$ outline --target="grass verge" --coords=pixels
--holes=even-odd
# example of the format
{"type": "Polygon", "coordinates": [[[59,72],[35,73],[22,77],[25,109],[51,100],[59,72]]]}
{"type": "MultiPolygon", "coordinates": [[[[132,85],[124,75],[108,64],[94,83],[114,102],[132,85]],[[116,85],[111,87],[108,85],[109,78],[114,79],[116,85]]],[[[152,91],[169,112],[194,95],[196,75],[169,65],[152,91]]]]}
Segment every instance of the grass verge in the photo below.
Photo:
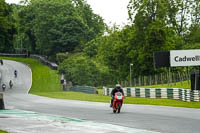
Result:
{"type": "Polygon", "coordinates": [[[31,68],[32,72],[32,86],[30,92],[30,93],[34,94],[36,92],[50,92],[57,91],[61,90],[61,86],[59,82],[59,76],[56,70],[52,70],[48,67],[40,63],[38,60],[30,58],[24,58],[4,57],[0,57],[2,59],[12,60],[24,63],[28,65],[31,68]]]}
{"type": "Polygon", "coordinates": [[[180,88],[187,89],[191,89],[190,81],[188,84],[188,81],[183,81],[182,83],[180,82],[175,83],[177,84],[172,83],[171,85],[165,84],[161,85],[163,84],[158,85],[146,86],[140,86],[137,88],[180,88]]]}
{"type": "Polygon", "coordinates": [[[1,130],[0,129],[0,133],[8,133],[8,132],[1,130]]]}
{"type": "MultiPolygon", "coordinates": [[[[42,96],[44,96],[52,98],[62,99],[79,100],[83,101],[100,102],[109,103],[111,97],[107,96],[103,96],[102,89],[99,89],[99,94],[89,94],[78,92],[62,92],[60,88],[61,88],[59,81],[59,77],[57,73],[57,71],[49,69],[48,67],[43,65],[38,61],[34,59],[26,58],[16,58],[4,57],[0,57],[0,58],[22,62],[28,65],[29,65],[32,70],[33,74],[33,85],[31,89],[30,93],[42,96]]],[[[124,103],[129,104],[136,104],[153,105],[168,106],[179,107],[196,108],[200,108],[200,102],[185,102],[176,100],[168,99],[158,99],[142,98],[126,97],[124,103]]],[[[158,85],[156,86],[142,86],[142,88],[172,88],[173,86],[169,87],[164,85],[158,85]]],[[[188,87],[184,84],[188,84],[185,82],[181,85],[185,85],[179,87],[177,82],[177,86],[173,88],[186,88],[188,87]]]]}

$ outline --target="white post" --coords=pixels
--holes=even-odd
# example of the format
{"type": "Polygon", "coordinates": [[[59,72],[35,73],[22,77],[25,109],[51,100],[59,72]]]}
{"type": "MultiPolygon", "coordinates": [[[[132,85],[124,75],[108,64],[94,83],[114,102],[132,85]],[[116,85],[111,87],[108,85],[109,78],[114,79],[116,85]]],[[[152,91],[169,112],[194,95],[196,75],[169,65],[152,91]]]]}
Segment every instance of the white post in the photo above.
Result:
{"type": "Polygon", "coordinates": [[[172,82],[171,77],[171,71],[169,66],[169,83],[170,87],[172,84],[171,80],[172,82]]]}
{"type": "Polygon", "coordinates": [[[132,79],[131,70],[131,66],[133,66],[132,62],[130,65],[130,87],[132,87],[132,79]]]}

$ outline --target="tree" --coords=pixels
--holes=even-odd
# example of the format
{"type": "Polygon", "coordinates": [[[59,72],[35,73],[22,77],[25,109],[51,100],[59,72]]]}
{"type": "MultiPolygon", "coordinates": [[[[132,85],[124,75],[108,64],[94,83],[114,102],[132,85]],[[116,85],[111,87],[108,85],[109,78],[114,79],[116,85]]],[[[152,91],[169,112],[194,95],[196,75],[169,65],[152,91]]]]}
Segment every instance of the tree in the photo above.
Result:
{"type": "Polygon", "coordinates": [[[61,52],[73,52],[74,50],[78,51],[82,51],[83,45],[95,37],[99,34],[103,34],[104,28],[104,24],[102,18],[94,14],[90,8],[84,1],[80,0],[76,0],[72,1],[68,0],[32,0],[26,5],[20,13],[21,22],[20,20],[21,28],[21,32],[25,34],[28,39],[31,43],[31,50],[40,54],[50,56],[54,56],[55,58],[56,53],[61,52]]]}
{"type": "Polygon", "coordinates": [[[192,20],[191,18],[192,24],[196,25],[194,24],[198,24],[199,26],[200,22],[200,0],[193,0],[191,6],[192,4],[192,9],[194,10],[191,10],[192,14],[191,12],[191,16],[192,20]]]}
{"type": "Polygon", "coordinates": [[[87,40],[89,41],[100,35],[104,34],[104,32],[106,25],[103,21],[103,19],[98,15],[93,13],[92,9],[91,9],[90,5],[87,4],[85,0],[72,0],[72,4],[73,2],[76,9],[77,9],[80,14],[80,15],[83,19],[84,23],[86,23],[89,28],[89,30],[87,32],[87,40]]]}
{"type": "Polygon", "coordinates": [[[101,66],[96,63],[89,58],[79,53],[75,54],[70,56],[59,65],[59,72],[64,74],[67,81],[71,81],[73,84],[74,85],[83,85],[96,86],[104,84],[107,84],[111,78],[108,78],[109,76],[108,72],[106,67],[101,65],[101,66]]]}
{"type": "Polygon", "coordinates": [[[151,0],[131,0],[129,4],[129,15],[131,20],[133,21],[135,29],[134,35],[131,43],[134,43],[135,47],[138,50],[134,53],[137,55],[136,62],[132,63],[137,67],[133,68],[133,70],[136,74],[137,75],[148,75],[154,73],[155,73],[155,71],[153,67],[153,52],[156,51],[166,51],[175,48],[174,43],[173,37],[175,34],[173,27],[170,26],[168,21],[170,17],[168,13],[168,7],[169,1],[151,0]]]}
{"type": "Polygon", "coordinates": [[[158,18],[162,18],[164,23],[169,27],[172,27],[178,35],[183,36],[186,31],[187,31],[188,27],[189,24],[190,26],[190,20],[192,5],[194,5],[193,2],[193,0],[130,0],[128,7],[129,17],[132,22],[134,22],[135,16],[139,13],[137,12],[142,12],[146,20],[147,18],[149,23],[150,23],[158,18]]]}
{"type": "Polygon", "coordinates": [[[185,45],[183,45],[183,48],[186,49],[200,49],[200,37],[199,39],[200,33],[200,26],[197,24],[193,24],[189,29],[188,35],[187,33],[184,37],[185,45]]]}
{"type": "Polygon", "coordinates": [[[10,16],[10,15],[12,11],[12,10],[9,5],[4,1],[6,0],[0,0],[0,52],[12,52],[13,50],[13,37],[16,31],[15,27],[12,21],[12,16],[10,16]]]}

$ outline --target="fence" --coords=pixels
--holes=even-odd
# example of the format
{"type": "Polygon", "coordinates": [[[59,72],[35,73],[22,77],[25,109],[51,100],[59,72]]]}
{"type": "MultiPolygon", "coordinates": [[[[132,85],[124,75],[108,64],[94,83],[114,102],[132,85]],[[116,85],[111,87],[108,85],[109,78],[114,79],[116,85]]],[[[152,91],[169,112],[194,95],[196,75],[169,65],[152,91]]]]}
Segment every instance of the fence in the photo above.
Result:
{"type": "MultiPolygon", "coordinates": [[[[174,99],[188,102],[193,101],[199,102],[200,100],[200,91],[198,90],[193,90],[177,88],[123,88],[123,89],[125,96],[135,97],[152,98],[159,98],[170,99],[174,99]]],[[[105,88],[104,86],[104,95],[109,96],[110,96],[111,92],[113,88],[105,88]]]]}
{"type": "MultiPolygon", "coordinates": [[[[134,78],[133,77],[131,82],[133,87],[140,86],[148,86],[162,84],[160,85],[165,84],[169,84],[167,85],[174,84],[176,87],[177,82],[183,83],[183,81],[188,81],[188,84],[190,84],[190,74],[187,72],[177,72],[175,73],[170,73],[172,74],[166,73],[162,73],[154,75],[144,76],[139,76],[134,78]]],[[[130,86],[130,81],[122,81],[119,83],[123,86],[130,86]]]]}

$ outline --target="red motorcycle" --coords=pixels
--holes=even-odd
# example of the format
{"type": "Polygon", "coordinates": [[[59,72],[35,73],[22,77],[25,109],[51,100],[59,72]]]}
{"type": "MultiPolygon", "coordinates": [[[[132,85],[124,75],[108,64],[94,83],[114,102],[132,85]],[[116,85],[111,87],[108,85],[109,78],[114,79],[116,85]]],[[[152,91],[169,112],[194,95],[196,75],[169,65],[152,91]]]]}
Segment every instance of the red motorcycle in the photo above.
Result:
{"type": "Polygon", "coordinates": [[[121,92],[116,92],[113,100],[113,105],[112,103],[113,107],[113,113],[117,113],[116,112],[120,113],[120,112],[123,102],[124,97],[121,92]]]}

